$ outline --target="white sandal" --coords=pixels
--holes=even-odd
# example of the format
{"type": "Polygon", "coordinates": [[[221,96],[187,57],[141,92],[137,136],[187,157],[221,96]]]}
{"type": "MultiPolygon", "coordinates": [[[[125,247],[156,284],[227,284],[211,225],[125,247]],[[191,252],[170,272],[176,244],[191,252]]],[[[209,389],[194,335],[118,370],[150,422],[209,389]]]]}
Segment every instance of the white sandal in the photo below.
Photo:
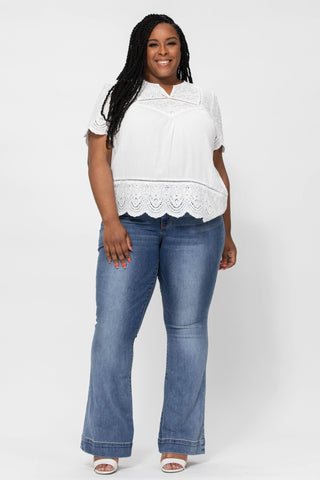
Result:
{"type": "Polygon", "coordinates": [[[187,463],[185,459],[179,458],[168,457],[161,460],[161,470],[166,473],[180,472],[180,471],[184,470],[187,463]],[[172,469],[166,469],[162,467],[169,463],[177,463],[182,466],[180,467],[182,468],[172,469]]]}
{"type": "Polygon", "coordinates": [[[101,459],[94,460],[94,472],[98,474],[110,474],[116,472],[116,471],[118,468],[118,462],[112,458],[99,458],[101,459]],[[101,464],[108,464],[115,468],[112,469],[114,470],[102,470],[96,469],[97,466],[101,464]]]}

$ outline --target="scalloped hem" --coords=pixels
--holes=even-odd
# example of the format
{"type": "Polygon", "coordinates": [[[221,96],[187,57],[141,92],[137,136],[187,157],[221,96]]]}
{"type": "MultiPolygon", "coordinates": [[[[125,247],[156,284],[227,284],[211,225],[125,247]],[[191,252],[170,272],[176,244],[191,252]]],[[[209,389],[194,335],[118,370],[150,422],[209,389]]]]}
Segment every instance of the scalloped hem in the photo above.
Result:
{"type": "Polygon", "coordinates": [[[224,213],[227,207],[228,194],[226,189],[223,191],[216,190],[200,183],[189,181],[147,181],[115,180],[114,185],[115,197],[119,216],[126,213],[133,216],[138,216],[145,213],[154,218],[158,218],[162,216],[166,213],[175,217],[182,217],[186,212],[196,218],[202,218],[203,222],[207,222],[224,213]]]}

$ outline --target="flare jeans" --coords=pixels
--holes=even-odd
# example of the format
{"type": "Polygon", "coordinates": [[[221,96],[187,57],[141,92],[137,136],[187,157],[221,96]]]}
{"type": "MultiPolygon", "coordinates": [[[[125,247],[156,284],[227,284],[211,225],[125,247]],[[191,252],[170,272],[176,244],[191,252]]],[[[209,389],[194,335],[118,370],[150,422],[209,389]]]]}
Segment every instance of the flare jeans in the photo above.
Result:
{"type": "Polygon", "coordinates": [[[207,320],[225,240],[225,228],[222,214],[206,222],[187,213],[179,218],[167,214],[154,218],[145,213],[136,217],[126,213],[118,217],[129,233],[132,243],[131,262],[126,261],[126,268],[108,262],[103,243],[103,222],[100,228],[98,246],[98,257],[96,275],[96,320],[91,349],[91,362],[88,395],[80,447],[84,452],[103,457],[129,457],[132,452],[134,428],[133,420],[131,376],[133,357],[133,346],[152,295],[158,277],[163,307],[163,314],[167,338],[166,369],[164,383],[164,396],[158,438],[158,449],[160,453],[167,452],[196,455],[205,453],[204,415],[205,409],[206,370],[208,347],[207,320]]]}

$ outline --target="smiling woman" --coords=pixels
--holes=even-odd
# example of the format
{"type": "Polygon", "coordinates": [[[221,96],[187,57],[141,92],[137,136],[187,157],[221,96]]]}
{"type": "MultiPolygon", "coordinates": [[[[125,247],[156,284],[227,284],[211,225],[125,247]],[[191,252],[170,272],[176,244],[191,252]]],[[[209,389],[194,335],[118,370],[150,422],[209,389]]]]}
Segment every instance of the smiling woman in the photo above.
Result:
{"type": "Polygon", "coordinates": [[[85,136],[88,147],[88,162],[90,183],[102,219],[99,232],[96,283],[97,316],[91,351],[90,381],[80,449],[94,455],[94,472],[106,474],[117,471],[119,457],[131,456],[133,433],[131,376],[134,343],[158,278],[163,302],[164,319],[167,335],[167,360],[162,411],[158,439],[162,472],[181,471],[187,466],[187,456],[205,453],[204,419],[206,375],[208,348],[207,320],[218,271],[232,267],[236,261],[236,248],[231,237],[230,206],[230,187],[222,156],[225,149],[220,108],[215,90],[193,83],[189,63],[188,45],[180,27],[167,15],[150,14],[135,26],[131,34],[126,63],[116,82],[105,82],[93,109],[85,136]]]}
{"type": "Polygon", "coordinates": [[[163,82],[166,86],[165,90],[170,92],[171,86],[177,82],[177,72],[181,59],[181,48],[180,41],[175,29],[171,24],[165,23],[159,23],[153,30],[147,45],[147,50],[145,74],[145,79],[151,82],[163,82]]]}

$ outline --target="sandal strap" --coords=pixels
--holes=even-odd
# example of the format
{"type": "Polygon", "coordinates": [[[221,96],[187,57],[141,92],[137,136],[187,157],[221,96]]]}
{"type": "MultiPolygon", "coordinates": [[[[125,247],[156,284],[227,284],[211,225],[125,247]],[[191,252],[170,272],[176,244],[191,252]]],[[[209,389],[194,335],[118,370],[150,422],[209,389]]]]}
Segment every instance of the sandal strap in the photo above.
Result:
{"type": "Polygon", "coordinates": [[[117,461],[111,458],[102,458],[94,461],[94,468],[99,465],[104,464],[108,464],[112,466],[116,469],[117,469],[118,465],[117,461]]]}
{"type": "Polygon", "coordinates": [[[164,458],[161,462],[161,466],[163,466],[169,463],[177,463],[182,466],[181,467],[185,468],[187,462],[186,461],[186,460],[179,458],[167,457],[169,458],[164,458]]]}

